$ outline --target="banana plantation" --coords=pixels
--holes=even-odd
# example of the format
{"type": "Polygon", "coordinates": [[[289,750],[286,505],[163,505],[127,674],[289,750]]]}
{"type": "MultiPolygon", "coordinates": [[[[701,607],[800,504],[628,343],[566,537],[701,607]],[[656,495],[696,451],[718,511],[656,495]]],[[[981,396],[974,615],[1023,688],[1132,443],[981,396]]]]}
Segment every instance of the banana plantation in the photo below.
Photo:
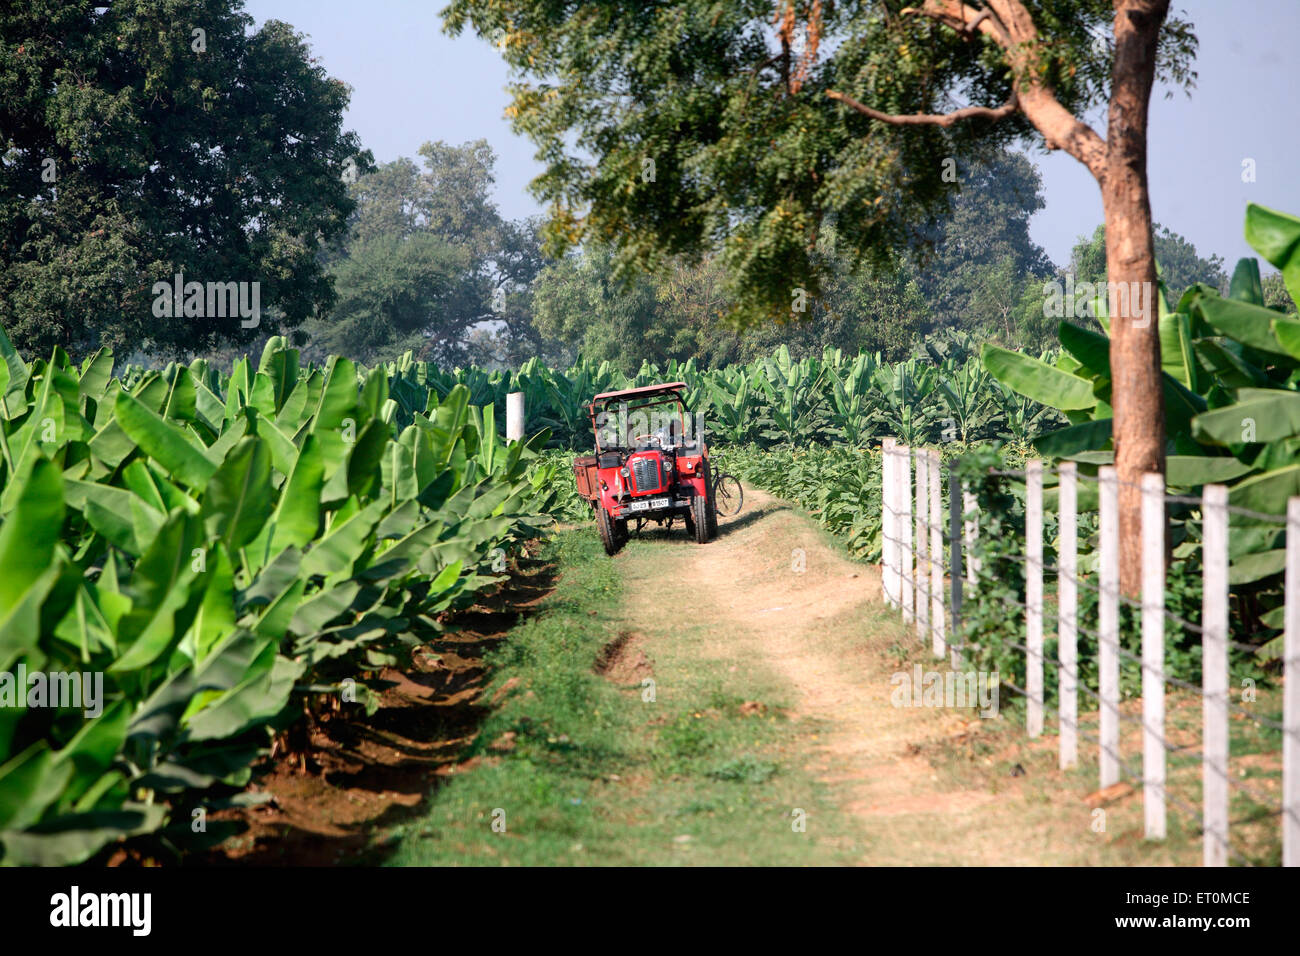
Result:
{"type": "Polygon", "coordinates": [[[143,836],[181,856],[207,840],[190,827],[192,815],[258,799],[244,788],[267,747],[290,748],[314,713],[340,698],[374,709],[373,677],[440,632],[446,612],[473,603],[476,592],[501,580],[508,556],[554,519],[585,516],[566,476],[570,454],[590,439],[587,405],[600,392],[670,379],[682,380],[710,435],[747,479],[772,486],[780,474],[805,486],[783,490],[815,509],[865,555],[878,545],[878,512],[859,450],[886,433],[921,441],[1029,440],[1057,414],[995,380],[960,337],[941,343],[927,357],[890,365],[869,354],[793,360],[786,349],[750,365],[703,371],[694,364],[642,367],[634,377],[584,360],[564,371],[531,362],[516,371],[442,370],[409,358],[367,370],[337,356],[324,367],[304,366],[283,339],[271,339],[257,363],[242,358],[227,375],[202,360],[155,369],[118,365],[105,349],[77,365],[58,347],[47,359],[24,360],[0,333],[3,426],[0,437],[0,672],[67,674],[93,708],[45,707],[21,679],[0,687],[0,841],[4,864],[68,864],[86,860],[120,840],[143,836]],[[528,440],[505,444],[499,427],[507,393],[525,393],[528,440]],[[822,468],[782,468],[792,455],[822,468]]]}
{"type": "MultiPolygon", "coordinates": [[[[801,505],[862,560],[881,553],[879,439],[889,436],[988,468],[1033,454],[1075,462],[1090,473],[1112,461],[1105,311],[1096,330],[1062,322],[1059,351],[1035,357],[986,345],[977,356],[970,340],[954,333],[929,343],[926,354],[901,363],[832,351],[795,361],[785,348],[751,364],[704,370],[690,363],[643,367],[633,376],[583,360],[563,371],[532,361],[513,371],[443,370],[409,357],[368,369],[340,356],[311,367],[281,338],[270,339],[256,365],[245,357],[227,374],[202,360],[155,369],[118,365],[106,349],[76,365],[59,347],[47,358],[25,359],[0,335],[0,647],[0,863],[82,863],[123,840],[145,836],[179,856],[214,838],[191,828],[192,814],[261,799],[245,787],[269,747],[292,750],[304,724],[340,698],[373,711],[376,676],[446,629],[447,616],[499,581],[520,548],[553,522],[587,516],[567,474],[572,455],[590,442],[588,406],[596,393],[679,380],[727,466],[746,480],[801,505]],[[505,442],[500,421],[509,392],[525,395],[527,440],[505,442]],[[21,679],[34,672],[63,676],[87,706],[45,706],[54,689],[21,679]]],[[[1275,659],[1282,611],[1283,530],[1266,519],[1299,492],[1300,322],[1263,306],[1257,263],[1239,262],[1227,295],[1198,285],[1160,306],[1171,487],[1189,492],[1209,482],[1228,483],[1233,505],[1263,515],[1234,534],[1232,576],[1239,628],[1275,659]]],[[[1300,220],[1251,206],[1246,227],[1259,249],[1294,285],[1300,220]]],[[[1174,562],[1195,561],[1198,523],[1190,511],[1172,514],[1174,562]]],[[[1022,506],[1015,494],[1003,501],[1009,515],[1022,506]]]]}
{"type": "Polygon", "coordinates": [[[65,864],[83,861],[115,841],[144,834],[179,853],[195,845],[192,809],[208,811],[256,798],[242,790],[258,757],[334,698],[374,707],[368,679],[440,631],[440,616],[498,578],[507,550],[538,533],[554,499],[556,463],[537,458],[548,433],[505,446],[490,408],[475,407],[464,385],[439,392],[338,357],[323,368],[300,367],[297,352],[273,338],[255,367],[246,359],[221,376],[201,362],[152,371],[116,369],[106,350],[75,366],[61,350],[28,365],[0,335],[4,427],[0,428],[0,671],[6,674],[0,718],[0,838],[4,864],[65,864]],[[64,676],[86,707],[48,706],[45,687],[22,680],[27,671],[64,676]]]}
{"type": "Polygon", "coordinates": [[[415,410],[428,388],[443,396],[459,385],[468,389],[471,405],[492,406],[503,415],[508,392],[525,393],[529,432],[549,429],[554,447],[584,449],[590,437],[587,406],[593,394],[671,380],[687,382],[687,405],[703,416],[709,433],[721,445],[845,445],[861,448],[888,434],[916,442],[968,442],[999,439],[1023,443],[1067,420],[1050,407],[1016,392],[986,370],[969,335],[948,331],[927,346],[927,354],[904,362],[884,363],[879,354],[846,355],[840,350],[826,350],[822,356],[794,360],[784,345],[772,355],[750,363],[703,371],[694,360],[656,365],[647,362],[631,377],[611,364],[580,360],[568,370],[552,369],[533,359],[515,371],[490,372],[475,368],[444,371],[407,357],[386,366],[399,409],[415,410]]]}

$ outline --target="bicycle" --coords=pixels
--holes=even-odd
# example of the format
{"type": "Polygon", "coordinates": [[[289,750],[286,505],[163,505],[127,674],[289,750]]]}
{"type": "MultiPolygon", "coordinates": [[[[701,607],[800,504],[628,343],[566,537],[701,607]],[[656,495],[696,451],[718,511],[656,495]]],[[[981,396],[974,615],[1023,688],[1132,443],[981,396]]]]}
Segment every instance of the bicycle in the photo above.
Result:
{"type": "Polygon", "coordinates": [[[743,504],[743,487],[737,477],[729,473],[721,472],[714,478],[713,485],[714,502],[716,513],[720,516],[726,518],[734,517],[740,511],[743,504]]]}

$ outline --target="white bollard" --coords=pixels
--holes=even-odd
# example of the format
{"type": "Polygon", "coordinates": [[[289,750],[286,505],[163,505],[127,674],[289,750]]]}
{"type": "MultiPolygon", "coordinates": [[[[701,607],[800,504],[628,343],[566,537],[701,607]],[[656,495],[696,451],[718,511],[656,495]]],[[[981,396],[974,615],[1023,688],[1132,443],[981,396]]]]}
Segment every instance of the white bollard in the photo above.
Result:
{"type": "Polygon", "coordinates": [[[512,392],[507,394],[506,401],[506,442],[511,442],[523,439],[525,428],[525,397],[523,392],[512,392]]]}

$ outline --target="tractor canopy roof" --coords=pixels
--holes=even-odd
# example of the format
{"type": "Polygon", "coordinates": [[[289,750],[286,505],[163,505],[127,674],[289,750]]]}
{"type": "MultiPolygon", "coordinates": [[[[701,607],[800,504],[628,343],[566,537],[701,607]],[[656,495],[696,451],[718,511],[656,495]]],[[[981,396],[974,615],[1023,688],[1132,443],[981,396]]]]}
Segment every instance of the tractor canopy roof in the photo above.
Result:
{"type": "Polygon", "coordinates": [[[652,396],[673,394],[681,399],[680,391],[688,387],[685,382],[674,382],[649,385],[636,388],[597,394],[593,400],[593,404],[605,404],[614,400],[628,400],[652,397],[652,396]]]}

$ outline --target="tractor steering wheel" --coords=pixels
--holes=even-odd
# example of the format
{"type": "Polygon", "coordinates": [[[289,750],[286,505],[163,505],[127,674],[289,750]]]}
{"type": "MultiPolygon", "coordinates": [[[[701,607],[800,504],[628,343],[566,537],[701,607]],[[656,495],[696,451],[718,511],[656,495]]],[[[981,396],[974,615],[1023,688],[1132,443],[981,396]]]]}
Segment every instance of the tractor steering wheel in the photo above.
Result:
{"type": "Polygon", "coordinates": [[[640,442],[644,440],[648,443],[653,440],[662,444],[659,436],[647,434],[648,435],[638,435],[634,436],[634,442],[640,442]]]}

